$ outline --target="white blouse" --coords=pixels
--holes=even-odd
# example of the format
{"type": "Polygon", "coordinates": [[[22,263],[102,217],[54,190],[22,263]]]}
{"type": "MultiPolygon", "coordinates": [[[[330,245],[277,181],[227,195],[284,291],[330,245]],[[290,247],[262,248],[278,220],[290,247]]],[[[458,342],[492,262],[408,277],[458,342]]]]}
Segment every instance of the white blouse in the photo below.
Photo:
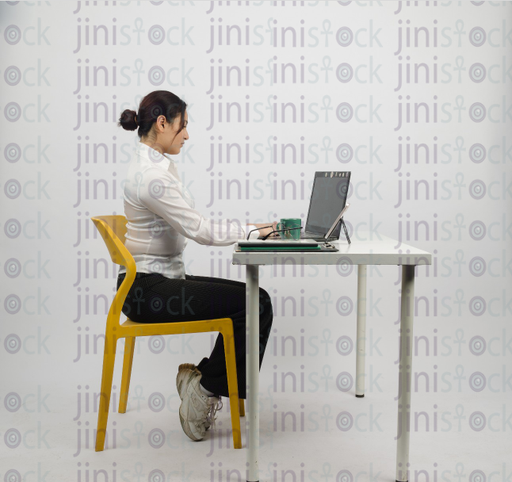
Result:
{"type": "MultiPolygon", "coordinates": [[[[185,279],[185,270],[182,255],[189,238],[200,244],[211,246],[224,246],[233,244],[240,239],[245,239],[247,232],[257,227],[249,224],[244,231],[239,224],[225,220],[214,221],[203,217],[194,207],[195,203],[186,187],[181,181],[175,164],[168,154],[163,155],[146,144],[139,142],[128,168],[128,173],[124,188],[124,210],[127,221],[126,247],[132,255],[136,263],[137,272],[150,273],[159,273],[169,278],[178,278],[185,279]]],[[[126,268],[121,265],[119,273],[126,273],[126,268]]],[[[251,236],[259,236],[257,230],[251,236]]]]}

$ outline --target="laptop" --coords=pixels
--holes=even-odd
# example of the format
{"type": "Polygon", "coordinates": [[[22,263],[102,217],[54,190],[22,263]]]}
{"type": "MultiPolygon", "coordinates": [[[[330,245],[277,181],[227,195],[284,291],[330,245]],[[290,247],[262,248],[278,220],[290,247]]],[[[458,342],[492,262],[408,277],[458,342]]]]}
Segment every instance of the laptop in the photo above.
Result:
{"type": "Polygon", "coordinates": [[[350,171],[325,171],[320,172],[315,172],[315,176],[311,196],[305,228],[301,233],[301,239],[309,239],[319,241],[334,241],[339,239],[341,228],[341,222],[338,222],[336,227],[329,236],[327,236],[333,224],[345,207],[347,198],[351,174],[350,171]]]}
{"type": "Polygon", "coordinates": [[[338,240],[340,236],[341,226],[341,222],[338,222],[334,230],[331,229],[334,222],[338,219],[346,204],[351,175],[351,171],[323,171],[315,173],[306,223],[304,230],[301,230],[301,239],[306,240],[321,241],[325,242],[338,240]],[[332,231],[329,236],[327,234],[332,231]]]}

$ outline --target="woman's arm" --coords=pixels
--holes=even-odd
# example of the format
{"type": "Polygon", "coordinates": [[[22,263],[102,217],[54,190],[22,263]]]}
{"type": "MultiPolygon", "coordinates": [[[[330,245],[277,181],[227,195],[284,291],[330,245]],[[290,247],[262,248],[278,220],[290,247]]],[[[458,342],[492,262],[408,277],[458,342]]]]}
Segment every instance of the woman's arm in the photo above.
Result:
{"type": "MultiPolygon", "coordinates": [[[[226,219],[216,220],[205,218],[184,199],[181,190],[181,183],[176,182],[169,173],[155,167],[144,170],[139,176],[137,190],[139,200],[148,210],[161,217],[178,232],[186,237],[204,245],[225,246],[233,244],[240,239],[244,239],[247,235],[241,226],[226,219]]],[[[268,234],[272,229],[270,228],[261,229],[259,233],[268,234]]],[[[260,223],[257,227],[270,225],[260,223]]]]}

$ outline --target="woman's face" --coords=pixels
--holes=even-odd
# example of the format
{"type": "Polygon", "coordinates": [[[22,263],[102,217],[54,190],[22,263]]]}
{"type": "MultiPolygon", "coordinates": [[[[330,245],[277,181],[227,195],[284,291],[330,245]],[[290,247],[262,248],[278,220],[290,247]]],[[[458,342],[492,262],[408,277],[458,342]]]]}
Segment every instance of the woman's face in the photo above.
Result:
{"type": "Polygon", "coordinates": [[[176,134],[180,127],[181,119],[181,115],[174,119],[172,124],[167,123],[165,116],[159,116],[155,124],[153,133],[147,138],[142,138],[141,142],[148,145],[157,151],[163,154],[175,155],[180,153],[185,141],[189,139],[189,136],[187,130],[188,118],[188,114],[185,110],[184,128],[177,134],[176,134]],[[154,137],[156,133],[156,140],[154,137]]]}
{"type": "Polygon", "coordinates": [[[188,114],[185,110],[185,115],[184,128],[177,134],[175,133],[179,130],[181,121],[181,116],[176,117],[173,124],[166,124],[165,126],[163,138],[166,153],[173,155],[179,154],[183,146],[185,141],[189,139],[189,136],[187,131],[188,119],[188,114]]]}

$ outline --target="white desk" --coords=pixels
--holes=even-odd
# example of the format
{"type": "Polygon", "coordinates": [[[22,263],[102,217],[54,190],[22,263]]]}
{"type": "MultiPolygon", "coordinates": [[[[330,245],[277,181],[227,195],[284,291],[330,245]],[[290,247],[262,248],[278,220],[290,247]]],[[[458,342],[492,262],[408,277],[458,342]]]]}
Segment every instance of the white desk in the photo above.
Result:
{"type": "MultiPolygon", "coordinates": [[[[335,244],[340,251],[334,253],[300,252],[237,252],[235,244],[232,264],[246,265],[247,336],[246,340],[247,354],[246,372],[247,376],[247,391],[246,395],[247,407],[248,431],[246,439],[247,447],[248,482],[258,482],[259,438],[259,422],[258,403],[259,381],[259,266],[288,264],[303,265],[326,265],[349,264],[358,266],[357,333],[356,368],[356,397],[364,397],[365,375],[366,281],[366,265],[402,265],[400,333],[405,333],[412,339],[413,329],[414,287],[415,265],[431,265],[431,253],[403,244],[397,249],[398,242],[384,235],[369,237],[369,233],[360,233],[351,239],[351,245],[342,237],[335,244]]],[[[409,468],[409,431],[404,428],[409,426],[411,408],[411,392],[404,387],[409,387],[412,369],[412,349],[409,354],[406,349],[406,336],[400,336],[399,386],[396,473],[396,481],[406,482],[409,468]]]]}

